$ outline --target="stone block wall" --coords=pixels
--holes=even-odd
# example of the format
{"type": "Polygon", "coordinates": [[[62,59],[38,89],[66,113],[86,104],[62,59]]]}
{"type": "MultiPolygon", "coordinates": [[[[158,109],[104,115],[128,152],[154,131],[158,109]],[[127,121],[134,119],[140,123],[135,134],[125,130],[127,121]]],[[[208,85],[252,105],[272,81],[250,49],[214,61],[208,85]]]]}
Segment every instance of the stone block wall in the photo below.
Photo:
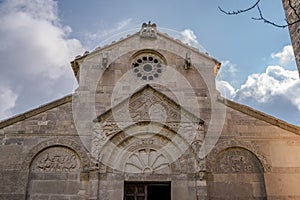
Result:
{"type": "Polygon", "coordinates": [[[285,12],[286,18],[289,23],[291,23],[298,20],[298,22],[294,24],[289,26],[289,30],[295,56],[297,65],[298,67],[299,75],[300,77],[300,20],[300,1],[298,0],[282,0],[283,5],[285,12]],[[291,3],[291,5],[296,9],[294,10],[292,9],[289,3],[290,1],[291,3]],[[295,12],[296,10],[297,14],[295,12]]]}
{"type": "Polygon", "coordinates": [[[79,139],[73,124],[70,99],[69,96],[5,121],[1,123],[0,134],[1,143],[0,144],[0,200],[43,199],[47,200],[54,199],[64,199],[73,200],[86,199],[87,193],[87,187],[85,179],[82,178],[82,174],[86,169],[89,163],[87,154],[79,139]]]}
{"type": "Polygon", "coordinates": [[[208,182],[208,196],[212,199],[280,199],[284,200],[293,199],[300,199],[299,192],[296,188],[300,183],[299,175],[300,165],[299,148],[300,144],[299,127],[294,126],[251,109],[244,110],[245,106],[235,104],[236,106],[227,104],[227,115],[222,134],[214,148],[209,154],[206,160],[207,164],[208,182]]]}
{"type": "Polygon", "coordinates": [[[123,199],[125,182],[161,182],[170,184],[172,200],[191,199],[283,199],[300,199],[299,187],[300,183],[300,128],[286,123],[263,113],[219,97],[215,88],[214,65],[219,65],[216,61],[185,46],[179,42],[161,36],[155,41],[130,37],[125,39],[125,43],[116,43],[103,49],[112,60],[108,69],[102,69],[103,77],[99,84],[97,70],[100,66],[98,62],[103,52],[93,52],[87,60],[90,66],[82,64],[81,67],[90,67],[91,78],[83,80],[95,84],[92,92],[85,87],[79,88],[76,93],[0,123],[0,200],[34,199],[49,200],[55,199],[72,200],[119,200],[123,199]],[[141,53],[141,47],[148,48],[147,53],[162,54],[167,63],[191,84],[180,88],[176,80],[177,76],[171,76],[165,80],[166,85],[153,84],[131,91],[130,89],[137,77],[133,73],[131,61],[137,53],[141,53]],[[130,111],[128,118],[112,118],[112,94],[117,84],[127,72],[132,73],[124,80],[133,81],[128,85],[121,84],[121,89],[117,92],[123,92],[114,110],[121,116],[124,108],[130,111]],[[207,140],[208,145],[212,141],[213,148],[205,158],[200,158],[200,148],[204,143],[204,135],[217,139],[216,144],[211,140],[207,140]],[[180,120],[185,122],[185,118],[198,119],[195,132],[178,126],[180,120]],[[148,130],[150,108],[154,105],[153,113],[159,113],[158,118],[151,118],[159,120],[161,116],[161,110],[165,111],[166,121],[155,121],[148,130]],[[184,68],[184,57],[188,50],[192,50],[192,61],[198,64],[188,69],[184,68]],[[183,111],[176,92],[186,97],[187,110],[183,111]],[[181,148],[186,142],[189,135],[194,136],[187,148],[181,148]],[[195,97],[199,110],[193,111],[192,98],[195,97]],[[123,97],[129,97],[128,105],[121,101],[123,97]],[[126,125],[121,131],[116,123],[126,125]],[[128,119],[132,119],[136,126],[128,124],[128,119]],[[200,118],[194,117],[193,112],[199,112],[200,118]],[[220,127],[209,132],[210,126],[220,127]],[[172,145],[167,149],[163,148],[167,143],[172,145]],[[89,116],[91,111],[95,111],[94,116],[89,116]],[[79,121],[84,122],[79,126],[75,124],[79,121]],[[107,143],[112,144],[117,148],[111,148],[107,143]],[[116,151],[122,148],[129,151],[116,151]],[[74,115],[76,105],[78,114],[74,115]],[[135,135],[148,136],[140,138],[135,135]],[[93,127],[85,126],[86,122],[93,127]],[[161,153],[157,153],[160,149],[164,149],[161,153]],[[80,91],[82,96],[78,98],[80,91]],[[135,50],[130,49],[135,46],[135,50]],[[104,151],[99,151],[103,147],[104,151]]]}

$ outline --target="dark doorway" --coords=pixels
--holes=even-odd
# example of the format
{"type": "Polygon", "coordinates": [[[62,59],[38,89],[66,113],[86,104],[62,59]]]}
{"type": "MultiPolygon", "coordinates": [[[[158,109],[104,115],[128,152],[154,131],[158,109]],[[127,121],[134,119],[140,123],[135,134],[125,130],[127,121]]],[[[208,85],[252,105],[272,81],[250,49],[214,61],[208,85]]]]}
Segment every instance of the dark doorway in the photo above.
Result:
{"type": "Polygon", "coordinates": [[[170,183],[168,182],[125,182],[124,196],[124,200],[171,200],[171,190],[170,183]]]}
{"type": "Polygon", "coordinates": [[[149,184],[147,190],[148,188],[148,199],[146,200],[170,200],[171,198],[170,184],[149,184]]]}

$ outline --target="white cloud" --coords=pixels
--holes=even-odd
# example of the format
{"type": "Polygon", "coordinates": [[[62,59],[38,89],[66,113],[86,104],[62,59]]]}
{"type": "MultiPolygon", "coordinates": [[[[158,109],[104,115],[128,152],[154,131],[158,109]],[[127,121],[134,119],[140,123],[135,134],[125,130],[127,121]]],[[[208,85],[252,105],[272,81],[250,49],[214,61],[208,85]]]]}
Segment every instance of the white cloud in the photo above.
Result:
{"type": "Polygon", "coordinates": [[[58,21],[57,8],[56,10],[57,5],[55,1],[51,0],[12,0],[10,1],[6,0],[1,7],[1,11],[3,15],[8,15],[12,13],[23,13],[29,15],[33,18],[37,20],[41,19],[54,22],[58,21]]]}
{"type": "Polygon", "coordinates": [[[234,99],[235,95],[236,95],[236,91],[232,85],[226,81],[216,81],[216,89],[220,92],[223,97],[230,99],[234,99]]]}
{"type": "Polygon", "coordinates": [[[273,58],[278,58],[280,62],[280,64],[285,65],[283,64],[287,64],[293,61],[294,61],[295,56],[294,58],[294,56],[293,47],[290,45],[288,45],[284,47],[282,51],[276,53],[272,53],[271,56],[273,58]]]}
{"type": "Polygon", "coordinates": [[[294,71],[286,70],[280,66],[268,66],[265,72],[260,74],[253,74],[248,77],[247,81],[241,87],[237,92],[236,100],[242,101],[248,99],[255,99],[259,103],[266,103],[271,102],[273,98],[277,98],[280,97],[288,100],[295,106],[300,110],[299,101],[300,103],[300,93],[296,91],[300,91],[300,81],[298,77],[298,72],[294,71]]]}
{"type": "Polygon", "coordinates": [[[235,76],[237,71],[236,66],[236,65],[232,63],[228,60],[224,60],[226,61],[221,61],[222,65],[221,70],[225,70],[224,69],[229,73],[232,75],[230,76],[235,76]]]}
{"type": "Polygon", "coordinates": [[[11,116],[12,114],[11,110],[15,105],[17,98],[17,94],[15,94],[10,88],[4,87],[2,84],[0,87],[0,119],[2,119],[11,116]]]}
{"type": "Polygon", "coordinates": [[[123,20],[113,25],[109,28],[103,28],[99,31],[95,33],[87,32],[84,35],[85,39],[85,43],[92,48],[93,48],[95,43],[99,43],[100,40],[102,42],[97,46],[101,46],[111,42],[114,40],[117,40],[121,38],[119,37],[123,37],[130,33],[131,33],[130,26],[131,28],[135,25],[132,24],[132,19],[130,18],[128,18],[123,20]],[[124,34],[121,33],[124,32],[124,34]]]}
{"type": "Polygon", "coordinates": [[[236,83],[236,76],[237,70],[236,65],[232,63],[228,60],[224,60],[226,61],[221,61],[221,67],[218,73],[217,78],[218,81],[225,81],[231,84],[231,85],[235,85],[236,83]]]}
{"type": "Polygon", "coordinates": [[[291,103],[297,107],[300,112],[300,80],[297,81],[295,81],[295,83],[287,89],[285,96],[289,98],[288,99],[292,102],[291,103]]]}
{"type": "MultiPolygon", "coordinates": [[[[5,90],[8,96],[17,93],[19,97],[15,103],[7,107],[13,112],[23,111],[32,107],[38,102],[40,104],[71,92],[74,79],[69,62],[77,55],[85,51],[79,40],[68,38],[71,28],[68,26],[63,26],[60,22],[57,12],[57,2],[53,0],[6,0],[0,4],[0,51],[1,69],[0,80],[7,83],[9,90],[5,90]]],[[[0,113],[8,112],[1,108],[0,113]]],[[[0,99],[0,105],[4,100],[0,99]]]]}
{"type": "Polygon", "coordinates": [[[23,64],[25,68],[24,72],[32,74],[47,73],[52,78],[56,78],[66,73],[66,69],[65,65],[74,57],[74,53],[77,54],[83,51],[82,47],[79,41],[75,39],[67,39],[68,34],[70,31],[70,27],[62,27],[59,25],[54,25],[60,23],[56,17],[56,7],[53,1],[34,0],[30,1],[16,1],[9,1],[5,1],[0,10],[6,10],[5,15],[0,17],[2,18],[0,24],[1,38],[0,40],[2,44],[6,44],[0,48],[2,52],[10,53],[15,55],[6,58],[6,62],[10,62],[12,65],[23,64]],[[18,61],[14,58],[18,55],[18,61]]]}
{"type": "Polygon", "coordinates": [[[180,38],[183,43],[186,43],[190,45],[198,48],[200,45],[195,34],[194,33],[191,29],[187,29],[183,30],[182,32],[180,32],[182,37],[180,38]]]}
{"type": "MultiPolygon", "coordinates": [[[[279,65],[267,66],[264,73],[256,73],[249,75],[246,81],[241,85],[237,85],[235,90],[235,88],[230,80],[235,76],[236,70],[235,66],[228,61],[222,62],[221,75],[217,77],[216,86],[220,93],[225,97],[257,109],[294,124],[300,125],[300,80],[297,70],[288,70],[279,65]]],[[[280,52],[272,55],[273,58],[279,58],[279,63],[287,63],[293,60],[291,46],[285,46],[280,52]]]]}

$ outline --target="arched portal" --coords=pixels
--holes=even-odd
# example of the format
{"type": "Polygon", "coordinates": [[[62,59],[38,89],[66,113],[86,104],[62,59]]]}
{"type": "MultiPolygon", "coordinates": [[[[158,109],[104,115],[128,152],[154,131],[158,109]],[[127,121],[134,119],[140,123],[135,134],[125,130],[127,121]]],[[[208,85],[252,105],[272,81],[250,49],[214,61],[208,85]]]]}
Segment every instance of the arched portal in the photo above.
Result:
{"type": "Polygon", "coordinates": [[[27,191],[26,199],[30,200],[49,199],[62,199],[77,198],[82,197],[83,200],[86,195],[80,179],[80,173],[83,167],[80,159],[77,153],[71,149],[67,147],[63,146],[51,146],[41,151],[35,156],[30,165],[29,169],[27,191]]]}
{"type": "Polygon", "coordinates": [[[264,179],[264,171],[262,165],[255,155],[251,152],[243,148],[237,147],[232,147],[225,149],[217,154],[212,171],[212,179],[209,183],[209,196],[213,199],[248,199],[266,199],[266,193],[264,179]]]}
{"type": "Polygon", "coordinates": [[[189,199],[194,199],[196,194],[195,187],[195,179],[197,175],[197,168],[196,155],[190,147],[185,148],[180,145],[190,145],[180,135],[169,127],[158,123],[150,123],[145,121],[132,125],[124,130],[120,131],[108,139],[102,147],[98,158],[100,163],[109,165],[103,175],[104,178],[100,180],[99,192],[102,196],[106,196],[112,199],[145,199],[149,200],[156,199],[159,192],[165,200],[189,199]]]}
{"type": "Polygon", "coordinates": [[[181,171],[193,173],[195,165],[193,166],[188,166],[188,160],[184,158],[186,151],[182,151],[184,147],[190,145],[181,136],[167,127],[157,123],[152,123],[151,130],[147,128],[149,124],[145,122],[129,127],[126,131],[122,131],[113,136],[104,146],[101,152],[101,158],[100,162],[105,163],[113,163],[113,168],[119,171],[127,173],[154,174],[169,174],[173,171],[181,171]]]}

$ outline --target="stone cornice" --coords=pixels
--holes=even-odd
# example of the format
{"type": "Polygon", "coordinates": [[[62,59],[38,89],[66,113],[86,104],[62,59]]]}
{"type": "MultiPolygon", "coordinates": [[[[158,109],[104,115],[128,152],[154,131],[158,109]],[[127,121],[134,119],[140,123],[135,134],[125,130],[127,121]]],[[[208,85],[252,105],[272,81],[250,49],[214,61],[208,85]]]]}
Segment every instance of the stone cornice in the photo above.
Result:
{"type": "Polygon", "coordinates": [[[222,97],[219,97],[218,100],[219,101],[223,103],[225,105],[233,109],[241,112],[248,115],[258,119],[266,122],[272,125],[274,125],[287,131],[292,132],[298,135],[300,135],[300,127],[290,124],[284,121],[271,116],[267,114],[249,107],[235,102],[222,97]]]}
{"type": "Polygon", "coordinates": [[[1,129],[8,126],[13,124],[24,120],[49,110],[64,104],[72,101],[72,94],[69,95],[53,101],[49,103],[42,105],[39,107],[26,112],[12,117],[8,119],[6,119],[0,122],[0,129],[1,129]]]}

